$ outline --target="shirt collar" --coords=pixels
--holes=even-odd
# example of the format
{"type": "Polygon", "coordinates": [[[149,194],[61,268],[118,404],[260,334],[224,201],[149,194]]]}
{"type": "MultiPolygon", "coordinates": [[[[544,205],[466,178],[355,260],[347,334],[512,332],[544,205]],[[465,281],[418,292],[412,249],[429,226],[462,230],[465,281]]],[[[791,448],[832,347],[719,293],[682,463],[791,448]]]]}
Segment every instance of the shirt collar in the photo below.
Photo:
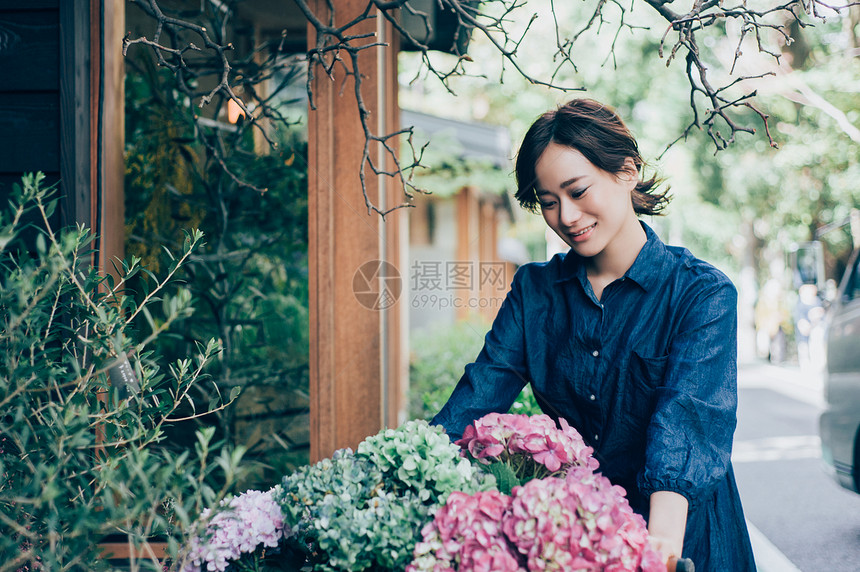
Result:
{"type": "MultiPolygon", "coordinates": [[[[624,276],[638,284],[642,288],[647,291],[658,282],[663,272],[663,266],[671,255],[667,247],[650,227],[643,222],[639,221],[646,233],[646,242],[640,251],[635,260],[624,276]]],[[[584,286],[587,276],[583,258],[571,250],[564,255],[558,279],[555,282],[560,282],[578,278],[584,286]]]]}

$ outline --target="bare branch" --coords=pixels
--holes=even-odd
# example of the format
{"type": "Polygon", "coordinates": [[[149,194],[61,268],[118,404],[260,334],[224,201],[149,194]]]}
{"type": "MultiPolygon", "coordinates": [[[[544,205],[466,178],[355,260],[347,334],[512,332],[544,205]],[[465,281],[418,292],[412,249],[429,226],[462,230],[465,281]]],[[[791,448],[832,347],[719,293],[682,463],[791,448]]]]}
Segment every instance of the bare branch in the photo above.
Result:
{"type": "Polygon", "coordinates": [[[801,28],[814,24],[803,19],[802,14],[810,15],[816,19],[823,20],[825,12],[837,13],[857,3],[853,2],[840,6],[829,5],[819,0],[791,0],[758,9],[751,8],[745,1],[735,6],[729,6],[719,0],[695,0],[691,10],[685,14],[678,14],[667,8],[663,0],[646,0],[669,24],[661,42],[660,57],[670,34],[675,34],[667,66],[680,49],[687,52],[686,73],[691,91],[690,104],[693,111],[693,119],[681,136],[669,146],[686,137],[693,127],[706,128],[718,151],[733,143],[737,132],[755,133],[755,128],[738,124],[737,113],[748,109],[759,117],[771,147],[777,147],[771,134],[767,115],[751,101],[755,96],[755,91],[730,99],[723,95],[728,88],[772,74],[772,72],[740,76],[720,87],[711,84],[708,67],[704,64],[697,42],[697,34],[719,22],[739,21],[739,34],[729,72],[732,77],[742,55],[745,42],[750,35],[755,38],[755,50],[772,58],[779,65],[781,54],[775,43],[775,38],[788,45],[792,42],[789,27],[794,22],[801,28]],[[707,103],[701,121],[696,94],[700,94],[707,103]],[[729,130],[724,136],[717,128],[718,119],[729,130]]]}
{"type": "MultiPolygon", "coordinates": [[[[417,190],[412,182],[412,173],[419,165],[423,152],[412,147],[411,128],[385,134],[374,132],[362,90],[361,51],[388,49],[373,33],[357,32],[361,23],[380,17],[420,52],[424,68],[416,73],[416,80],[422,72],[433,76],[450,92],[450,79],[469,74],[470,56],[458,51],[463,34],[475,34],[486,39],[503,60],[499,80],[503,83],[505,70],[510,67],[530,83],[567,92],[584,88],[561,85],[556,80],[567,65],[576,73],[573,48],[587,31],[614,34],[608,56],[615,64],[617,43],[623,30],[641,30],[628,16],[637,0],[595,0],[590,15],[569,38],[562,35],[555,0],[549,2],[556,33],[553,71],[548,79],[530,75],[517,54],[527,37],[532,36],[537,13],[524,14],[529,0],[486,0],[480,4],[467,0],[435,0],[434,9],[447,11],[457,18],[453,61],[442,65],[430,57],[429,39],[434,32],[431,15],[415,8],[409,0],[368,0],[361,11],[344,24],[338,21],[335,2],[328,0],[318,14],[307,0],[292,0],[308,21],[314,43],[305,56],[309,107],[316,110],[313,87],[320,76],[343,78],[343,90],[350,81],[355,95],[355,109],[365,137],[359,176],[367,210],[382,215],[407,206],[417,190]],[[404,203],[391,208],[378,207],[368,196],[365,177],[370,173],[395,180],[404,193],[404,203]],[[404,138],[412,154],[412,162],[404,165],[398,157],[399,142],[404,138]],[[416,31],[403,26],[399,12],[419,21],[416,31]]],[[[668,24],[660,42],[659,54],[669,66],[676,56],[683,56],[690,93],[691,122],[671,145],[686,138],[694,128],[705,130],[718,151],[733,143],[738,133],[755,133],[757,128],[743,123],[751,113],[760,121],[770,144],[775,147],[766,114],[755,105],[755,92],[741,90],[742,84],[768,74],[734,75],[746,48],[780,60],[779,42],[788,45],[792,40],[788,26],[795,23],[801,28],[852,5],[833,6],[820,0],[779,0],[769,5],[749,6],[745,0],[694,0],[684,13],[670,0],[644,0],[668,24]],[[699,35],[736,21],[738,32],[727,80],[714,80],[707,64],[710,54],[700,51],[699,35]]],[[[283,51],[284,36],[263,65],[250,58],[236,60],[232,44],[224,43],[229,8],[216,27],[217,39],[202,25],[166,15],[155,0],[131,0],[157,22],[153,38],[124,38],[124,52],[136,44],[152,49],[158,65],[175,73],[178,89],[201,107],[232,101],[245,113],[245,127],[258,130],[271,145],[275,145],[264,127],[263,118],[277,124],[286,120],[273,105],[272,95],[261,97],[254,86],[272,78],[283,51]],[[204,74],[215,76],[215,86],[203,93],[195,91],[196,80],[204,74]]],[[[236,183],[263,192],[230,172],[215,136],[202,139],[224,170],[236,183]]]]}

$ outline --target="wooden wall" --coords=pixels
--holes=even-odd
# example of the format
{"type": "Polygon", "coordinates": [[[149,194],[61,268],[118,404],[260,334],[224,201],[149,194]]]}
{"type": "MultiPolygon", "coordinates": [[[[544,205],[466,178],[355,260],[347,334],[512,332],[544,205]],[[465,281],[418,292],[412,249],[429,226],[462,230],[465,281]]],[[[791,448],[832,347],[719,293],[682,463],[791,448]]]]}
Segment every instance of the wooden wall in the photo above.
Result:
{"type": "Polygon", "coordinates": [[[123,66],[121,40],[124,27],[124,3],[101,0],[0,0],[0,134],[0,201],[8,196],[12,185],[26,172],[44,171],[49,183],[60,181],[61,204],[54,225],[81,223],[90,227],[101,237],[100,256],[93,260],[103,269],[108,258],[122,255],[123,225],[121,206],[124,170],[123,147],[123,66]]]}

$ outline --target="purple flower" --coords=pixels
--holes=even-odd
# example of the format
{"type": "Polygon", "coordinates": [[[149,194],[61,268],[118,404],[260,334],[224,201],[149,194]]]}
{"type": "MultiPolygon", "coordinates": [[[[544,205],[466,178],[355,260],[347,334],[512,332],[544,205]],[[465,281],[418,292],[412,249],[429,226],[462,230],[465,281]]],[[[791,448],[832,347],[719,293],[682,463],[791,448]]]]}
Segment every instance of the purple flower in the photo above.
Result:
{"type": "Polygon", "coordinates": [[[238,496],[221,501],[218,510],[213,513],[209,508],[201,512],[201,521],[209,520],[204,533],[192,538],[186,564],[182,572],[218,571],[222,572],[234,561],[240,558],[243,553],[253,553],[259,547],[276,547],[284,535],[283,518],[280,507],[272,498],[276,488],[265,492],[250,490],[238,496]]]}

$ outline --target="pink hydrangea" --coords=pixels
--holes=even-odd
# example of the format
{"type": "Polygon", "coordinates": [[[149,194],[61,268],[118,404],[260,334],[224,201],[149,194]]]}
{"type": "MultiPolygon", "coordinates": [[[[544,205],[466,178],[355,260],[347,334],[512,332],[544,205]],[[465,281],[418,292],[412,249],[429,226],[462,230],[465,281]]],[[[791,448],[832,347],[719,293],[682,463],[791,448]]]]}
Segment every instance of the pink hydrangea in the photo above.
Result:
{"type": "Polygon", "coordinates": [[[612,485],[608,479],[584,467],[574,467],[569,470],[565,479],[555,478],[535,479],[520,487],[514,487],[511,508],[502,525],[505,535],[527,559],[528,570],[572,570],[616,572],[666,572],[659,554],[650,546],[644,518],[632,511],[621,487],[612,485]]]}
{"type": "Polygon", "coordinates": [[[547,415],[498,414],[491,413],[479,419],[466,428],[461,439],[455,443],[480,462],[487,464],[494,461],[507,462],[517,470],[525,467],[530,460],[545,468],[546,472],[538,477],[556,474],[563,475],[571,466],[581,466],[596,470],[599,464],[592,455],[593,449],[587,446],[580,434],[563,419],[559,420],[560,427],[547,415]]]}
{"type": "Polygon", "coordinates": [[[524,570],[516,553],[509,544],[502,532],[502,522],[510,506],[511,498],[496,491],[488,491],[470,495],[460,492],[452,492],[445,503],[436,513],[434,520],[426,525],[422,531],[422,540],[415,547],[413,562],[406,568],[407,572],[450,572],[459,571],[492,572],[516,572],[524,570]]]}
{"type": "MultiPolygon", "coordinates": [[[[238,496],[221,501],[220,508],[210,519],[203,534],[192,539],[187,559],[183,572],[217,571],[222,572],[234,561],[240,558],[243,553],[252,553],[259,547],[276,547],[283,537],[284,531],[282,511],[273,497],[276,488],[265,492],[250,490],[238,496]]],[[[206,521],[212,513],[210,509],[205,509],[201,514],[201,520],[206,521]]]]}
{"type": "Polygon", "coordinates": [[[511,498],[495,491],[469,495],[454,491],[432,521],[422,529],[422,541],[417,544],[408,572],[505,571],[542,571],[665,572],[666,568],[659,553],[650,545],[644,519],[630,508],[622,488],[611,484],[609,480],[586,467],[574,466],[564,479],[553,477],[532,480],[522,486],[514,487],[511,498]]]}

